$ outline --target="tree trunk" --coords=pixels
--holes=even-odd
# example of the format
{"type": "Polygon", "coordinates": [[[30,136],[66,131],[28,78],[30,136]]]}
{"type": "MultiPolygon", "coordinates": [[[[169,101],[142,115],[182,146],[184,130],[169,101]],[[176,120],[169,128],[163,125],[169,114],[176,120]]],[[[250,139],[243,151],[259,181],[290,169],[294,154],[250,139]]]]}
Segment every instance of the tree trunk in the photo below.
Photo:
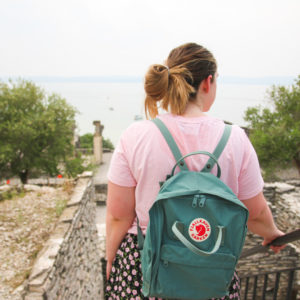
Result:
{"type": "Polygon", "coordinates": [[[25,169],[27,170],[22,171],[19,173],[19,177],[22,183],[23,184],[27,184],[28,180],[29,170],[25,169]]]}
{"type": "Polygon", "coordinates": [[[300,158],[294,158],[295,163],[298,171],[300,177],[300,158]]]}

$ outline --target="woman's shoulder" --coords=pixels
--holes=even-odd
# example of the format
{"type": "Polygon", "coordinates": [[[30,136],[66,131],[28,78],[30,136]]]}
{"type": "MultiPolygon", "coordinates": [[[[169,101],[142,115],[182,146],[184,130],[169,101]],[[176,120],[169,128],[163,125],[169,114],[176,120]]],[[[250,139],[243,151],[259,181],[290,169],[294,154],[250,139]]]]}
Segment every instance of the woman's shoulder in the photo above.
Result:
{"type": "Polygon", "coordinates": [[[134,122],[127,127],[122,133],[120,138],[120,142],[126,143],[131,143],[135,142],[145,136],[149,135],[153,131],[155,127],[153,123],[149,120],[140,120],[142,121],[138,121],[134,122]]]}
{"type": "Polygon", "coordinates": [[[245,129],[241,127],[238,125],[234,124],[229,124],[232,126],[232,130],[233,136],[234,134],[237,138],[244,139],[242,140],[247,139],[248,141],[248,135],[245,129]]]}
{"type": "Polygon", "coordinates": [[[127,134],[133,134],[143,132],[149,130],[151,130],[153,127],[153,122],[152,122],[149,120],[143,120],[139,121],[136,121],[131,124],[125,129],[124,133],[127,134]]]}

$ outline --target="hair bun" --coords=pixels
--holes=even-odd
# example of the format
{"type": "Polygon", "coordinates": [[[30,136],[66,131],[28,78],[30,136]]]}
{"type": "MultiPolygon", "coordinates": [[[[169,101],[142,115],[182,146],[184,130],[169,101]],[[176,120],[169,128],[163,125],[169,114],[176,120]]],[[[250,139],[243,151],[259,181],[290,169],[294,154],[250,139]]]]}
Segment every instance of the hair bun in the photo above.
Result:
{"type": "Polygon", "coordinates": [[[158,73],[163,72],[166,70],[169,71],[169,67],[164,65],[158,64],[154,64],[156,65],[153,65],[154,70],[158,72],[158,73]]]}
{"type": "Polygon", "coordinates": [[[167,68],[163,65],[159,64],[155,64],[155,65],[150,66],[147,73],[146,73],[144,86],[146,94],[150,97],[157,101],[161,100],[165,95],[168,89],[169,77],[169,73],[167,68]]]}

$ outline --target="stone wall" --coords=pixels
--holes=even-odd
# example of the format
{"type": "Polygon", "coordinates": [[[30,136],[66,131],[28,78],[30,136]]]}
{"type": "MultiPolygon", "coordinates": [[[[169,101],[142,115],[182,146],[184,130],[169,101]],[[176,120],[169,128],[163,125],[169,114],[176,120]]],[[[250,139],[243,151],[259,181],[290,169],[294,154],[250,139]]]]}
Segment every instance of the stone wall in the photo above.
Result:
{"type": "Polygon", "coordinates": [[[25,291],[22,298],[26,300],[43,299],[103,299],[103,287],[102,268],[99,251],[100,247],[95,221],[96,204],[94,194],[94,186],[91,178],[81,177],[78,181],[73,194],[58,222],[56,227],[50,238],[38,256],[26,285],[25,291]]]}
{"type": "MultiPolygon", "coordinates": [[[[300,228],[300,181],[293,181],[288,183],[265,183],[264,193],[268,201],[269,206],[271,209],[276,223],[279,229],[287,233],[300,228]]],[[[275,255],[270,249],[267,253],[256,254],[244,259],[240,259],[238,266],[238,272],[241,277],[250,274],[260,274],[266,272],[273,272],[295,267],[300,267],[300,241],[290,244],[278,254],[275,255]]],[[[248,232],[245,244],[244,249],[249,249],[263,242],[261,238],[248,232]]],[[[288,281],[288,273],[281,274],[279,296],[277,299],[285,299],[284,295],[286,292],[288,281]]],[[[272,299],[272,293],[275,284],[276,274],[269,276],[268,283],[268,293],[266,299],[272,299]]],[[[294,281],[294,291],[299,290],[300,280],[300,270],[295,274],[297,275],[294,281]]],[[[257,299],[260,299],[264,277],[260,276],[258,279],[258,292],[257,299]]],[[[249,284],[250,291],[249,295],[249,299],[251,299],[253,280],[249,284]]],[[[245,288],[245,281],[242,286],[245,288]]]]}

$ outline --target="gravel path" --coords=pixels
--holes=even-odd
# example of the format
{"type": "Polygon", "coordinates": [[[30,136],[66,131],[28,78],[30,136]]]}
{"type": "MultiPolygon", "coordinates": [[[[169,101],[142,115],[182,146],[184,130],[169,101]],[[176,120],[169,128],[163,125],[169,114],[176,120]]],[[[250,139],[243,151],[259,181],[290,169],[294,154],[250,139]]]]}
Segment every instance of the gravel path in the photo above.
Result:
{"type": "Polygon", "coordinates": [[[0,243],[1,247],[0,256],[0,299],[10,300],[21,299],[21,293],[23,288],[22,284],[29,275],[33,263],[38,253],[54,228],[57,220],[69,197],[69,193],[63,188],[41,187],[30,185],[24,185],[26,192],[9,200],[0,201],[0,243]]]}

